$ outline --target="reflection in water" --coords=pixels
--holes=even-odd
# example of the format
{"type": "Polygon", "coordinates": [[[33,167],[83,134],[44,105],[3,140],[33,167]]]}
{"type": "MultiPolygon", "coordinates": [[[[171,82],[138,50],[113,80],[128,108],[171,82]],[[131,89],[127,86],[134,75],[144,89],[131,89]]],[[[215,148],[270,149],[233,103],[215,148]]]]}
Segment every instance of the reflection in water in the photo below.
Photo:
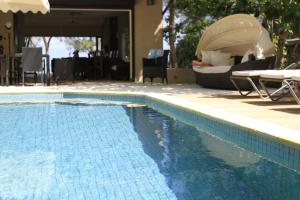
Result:
{"type": "Polygon", "coordinates": [[[169,185],[179,200],[205,199],[270,199],[274,200],[278,199],[300,199],[300,175],[288,169],[267,160],[259,156],[230,143],[225,142],[208,134],[202,133],[192,127],[163,115],[151,109],[145,107],[139,108],[125,108],[143,145],[145,152],[156,162],[169,185]]]}

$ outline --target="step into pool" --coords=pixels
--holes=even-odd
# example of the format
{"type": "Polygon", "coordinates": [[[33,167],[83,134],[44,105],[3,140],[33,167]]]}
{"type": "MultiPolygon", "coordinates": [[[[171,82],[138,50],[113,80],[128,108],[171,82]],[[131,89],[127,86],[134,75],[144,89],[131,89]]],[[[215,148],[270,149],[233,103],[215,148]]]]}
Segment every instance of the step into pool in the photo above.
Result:
{"type": "Polygon", "coordinates": [[[193,200],[228,199],[232,200],[249,199],[283,199],[287,200],[300,199],[300,173],[295,169],[274,160],[251,149],[223,138],[211,131],[192,126],[171,116],[166,115],[146,105],[144,99],[139,99],[133,102],[131,98],[118,97],[118,102],[113,98],[100,98],[77,95],[73,96],[59,94],[43,95],[0,95],[0,199],[7,200],[13,199],[40,200],[75,200],[79,199],[90,200],[130,200],[193,200]]]}

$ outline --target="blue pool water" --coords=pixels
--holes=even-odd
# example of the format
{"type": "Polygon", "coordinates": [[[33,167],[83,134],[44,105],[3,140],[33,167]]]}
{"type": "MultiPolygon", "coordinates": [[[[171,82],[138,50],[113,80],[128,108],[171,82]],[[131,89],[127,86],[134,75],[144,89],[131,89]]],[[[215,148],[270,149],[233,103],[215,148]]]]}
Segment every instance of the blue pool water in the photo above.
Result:
{"type": "Polygon", "coordinates": [[[200,131],[193,127],[164,115],[150,108],[108,104],[98,105],[69,103],[30,104],[14,104],[0,105],[0,199],[27,200],[75,200],[79,199],[90,200],[98,199],[127,200],[162,200],[259,199],[300,199],[300,175],[295,171],[291,170],[232,144],[200,131]]]}

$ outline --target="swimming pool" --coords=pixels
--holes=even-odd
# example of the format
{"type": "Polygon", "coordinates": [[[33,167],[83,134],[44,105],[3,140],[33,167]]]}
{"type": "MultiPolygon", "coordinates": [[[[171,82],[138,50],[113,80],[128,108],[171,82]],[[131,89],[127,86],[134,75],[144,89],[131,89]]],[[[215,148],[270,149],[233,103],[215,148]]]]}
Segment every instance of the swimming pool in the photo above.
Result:
{"type": "MultiPolygon", "coordinates": [[[[0,199],[70,199],[74,200],[79,199],[150,199],[170,200],[217,199],[300,199],[300,176],[297,170],[298,160],[294,160],[291,165],[285,164],[284,160],[280,163],[281,154],[276,158],[272,155],[259,155],[255,148],[256,144],[239,143],[237,139],[232,141],[220,134],[229,131],[222,129],[213,122],[214,128],[206,128],[208,121],[204,120],[200,122],[204,127],[195,127],[176,119],[172,115],[168,116],[154,109],[165,105],[138,97],[131,97],[66,94],[43,95],[1,95],[0,106],[0,199]],[[144,103],[151,106],[147,107],[144,103]]],[[[171,113],[171,109],[162,111],[166,114],[171,113]]]]}

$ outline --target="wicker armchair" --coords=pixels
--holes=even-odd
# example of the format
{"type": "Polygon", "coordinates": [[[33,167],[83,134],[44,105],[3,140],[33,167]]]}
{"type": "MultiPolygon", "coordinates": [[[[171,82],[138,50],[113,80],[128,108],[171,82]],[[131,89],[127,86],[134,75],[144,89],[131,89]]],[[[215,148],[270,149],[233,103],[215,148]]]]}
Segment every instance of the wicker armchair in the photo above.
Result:
{"type": "Polygon", "coordinates": [[[168,84],[167,73],[167,66],[168,62],[169,50],[164,50],[164,53],[162,57],[152,58],[154,59],[143,58],[143,83],[145,83],[145,79],[150,77],[151,83],[153,82],[153,78],[160,78],[162,79],[162,83],[164,83],[164,80],[166,80],[166,84],[168,84]]]}

